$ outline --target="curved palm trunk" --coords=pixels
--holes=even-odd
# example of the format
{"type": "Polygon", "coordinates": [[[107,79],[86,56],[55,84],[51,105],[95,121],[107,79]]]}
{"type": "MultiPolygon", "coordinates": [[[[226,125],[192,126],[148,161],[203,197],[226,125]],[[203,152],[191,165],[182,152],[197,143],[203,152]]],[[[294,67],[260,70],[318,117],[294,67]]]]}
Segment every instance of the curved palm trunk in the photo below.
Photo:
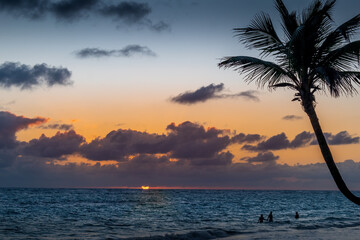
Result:
{"type": "Polygon", "coordinates": [[[321,150],[324,159],[336,184],[338,188],[343,194],[347,198],[355,204],[360,205],[360,198],[356,196],[349,190],[342,177],[333,159],[332,155],[325,138],[315,111],[314,107],[312,103],[303,105],[305,111],[309,117],[321,150]]]}

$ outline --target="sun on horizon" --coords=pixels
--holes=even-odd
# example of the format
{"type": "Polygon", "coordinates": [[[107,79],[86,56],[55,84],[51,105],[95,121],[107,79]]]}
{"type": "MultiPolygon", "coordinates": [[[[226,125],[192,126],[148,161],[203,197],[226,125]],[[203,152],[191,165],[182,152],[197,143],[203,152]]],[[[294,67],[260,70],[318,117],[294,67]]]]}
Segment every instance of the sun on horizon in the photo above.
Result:
{"type": "Polygon", "coordinates": [[[151,188],[148,186],[141,186],[141,189],[144,190],[149,190],[151,188]]]}

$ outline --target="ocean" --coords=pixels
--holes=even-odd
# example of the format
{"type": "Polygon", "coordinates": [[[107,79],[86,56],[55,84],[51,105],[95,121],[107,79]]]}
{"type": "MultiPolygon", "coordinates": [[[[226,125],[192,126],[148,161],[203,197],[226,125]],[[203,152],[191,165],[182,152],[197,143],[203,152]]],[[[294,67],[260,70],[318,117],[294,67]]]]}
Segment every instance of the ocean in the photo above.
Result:
{"type": "Polygon", "coordinates": [[[360,229],[360,208],[346,199],[338,191],[266,191],[244,190],[149,190],[127,189],[42,189],[2,188],[0,192],[0,239],[149,239],[164,240],[170,239],[181,240],[194,239],[198,240],[211,239],[359,239],[360,229]],[[266,217],[271,210],[273,212],[274,222],[257,223],[260,213],[266,217]],[[295,211],[299,211],[300,219],[295,219],[295,211]]]}

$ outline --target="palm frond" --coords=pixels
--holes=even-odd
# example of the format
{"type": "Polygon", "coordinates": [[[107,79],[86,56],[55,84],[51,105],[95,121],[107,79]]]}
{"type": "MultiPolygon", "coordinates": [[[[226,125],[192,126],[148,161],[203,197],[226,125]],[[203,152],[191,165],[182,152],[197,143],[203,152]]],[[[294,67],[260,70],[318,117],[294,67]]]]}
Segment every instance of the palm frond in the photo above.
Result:
{"type": "Polygon", "coordinates": [[[268,87],[272,88],[276,88],[287,87],[293,90],[297,90],[298,92],[299,88],[299,87],[293,84],[289,83],[277,83],[279,84],[275,84],[268,87]]]}
{"type": "Polygon", "coordinates": [[[339,71],[346,71],[353,70],[354,67],[359,64],[360,50],[360,40],[352,42],[351,42],[342,47],[339,48],[330,52],[329,53],[319,64],[319,66],[330,66],[334,68],[339,71]]]}
{"type": "Polygon", "coordinates": [[[282,80],[284,82],[290,82],[296,85],[298,85],[297,79],[292,73],[288,72],[278,65],[272,62],[262,60],[257,58],[246,56],[237,56],[235,57],[226,57],[217,65],[220,67],[229,68],[233,68],[246,76],[245,82],[246,81],[250,82],[255,81],[258,86],[263,87],[266,85],[271,86],[278,83],[282,80]]]}
{"type": "MultiPolygon", "coordinates": [[[[223,58],[218,67],[233,68],[246,76],[245,81],[255,81],[258,86],[263,87],[276,88],[285,87],[312,96],[317,91],[329,91],[331,95],[336,97],[343,94],[352,94],[357,92],[355,87],[360,85],[360,73],[356,72],[360,64],[360,41],[349,42],[351,38],[360,28],[360,13],[338,27],[334,27],[334,22],[331,17],[333,8],[336,0],[314,0],[310,6],[299,14],[295,12],[289,13],[282,0],[274,0],[276,9],[280,14],[282,27],[286,39],[280,39],[269,15],[260,12],[247,28],[234,28],[235,33],[248,48],[255,48],[261,51],[260,57],[272,55],[274,62],[267,61],[257,58],[247,56],[229,57],[223,58]]],[[[297,95],[295,101],[300,99],[297,95]]]]}
{"type": "Polygon", "coordinates": [[[297,21],[296,13],[295,12],[289,13],[287,9],[282,0],[276,0],[275,2],[275,6],[278,11],[280,14],[282,20],[282,24],[283,30],[286,35],[288,39],[290,39],[293,33],[297,28],[299,25],[297,21]]]}
{"type": "Polygon", "coordinates": [[[332,20],[331,16],[331,12],[334,6],[336,1],[334,0],[329,0],[324,3],[324,4],[319,0],[315,0],[309,7],[302,12],[302,24],[306,23],[304,22],[314,21],[314,19],[319,18],[319,19],[315,21],[322,21],[326,19],[332,20]]]}
{"type": "Polygon", "coordinates": [[[352,95],[355,93],[357,93],[357,89],[354,86],[354,84],[358,86],[360,86],[360,72],[352,71],[342,71],[344,72],[339,72],[339,74],[342,80],[344,86],[345,84],[347,85],[346,89],[350,89],[343,93],[343,94],[347,94],[352,95]]]}
{"type": "Polygon", "coordinates": [[[320,0],[316,0],[308,9],[304,10],[302,14],[302,18],[299,22],[301,23],[293,32],[286,45],[291,52],[291,57],[289,58],[291,65],[292,71],[299,72],[297,73],[303,72],[312,65],[314,65],[315,60],[314,56],[318,53],[318,48],[323,41],[325,37],[331,32],[332,27],[331,14],[330,12],[334,4],[334,1],[328,1],[323,5],[320,0]]]}
{"type": "Polygon", "coordinates": [[[360,29],[360,14],[359,14],[349,20],[338,27],[329,34],[327,35],[325,40],[322,43],[318,50],[318,52],[315,57],[315,60],[319,61],[320,60],[330,51],[334,50],[344,44],[360,29]]]}
{"type": "Polygon", "coordinates": [[[256,15],[254,19],[247,28],[235,28],[234,30],[236,34],[240,39],[241,42],[245,43],[248,48],[256,48],[260,50],[262,55],[266,56],[270,54],[284,54],[285,47],[278,36],[275,30],[271,19],[269,15],[264,13],[259,13],[261,14],[256,15]]]}
{"type": "Polygon", "coordinates": [[[358,92],[357,91],[353,84],[360,86],[360,72],[352,71],[338,71],[333,68],[329,67],[318,67],[315,69],[317,76],[316,83],[321,85],[324,90],[325,86],[330,92],[331,96],[336,97],[343,95],[351,95],[358,92]]]}
{"type": "Polygon", "coordinates": [[[319,12],[320,9],[322,4],[320,0],[314,0],[307,8],[302,11],[301,20],[301,22],[302,24],[310,19],[319,12]]]}

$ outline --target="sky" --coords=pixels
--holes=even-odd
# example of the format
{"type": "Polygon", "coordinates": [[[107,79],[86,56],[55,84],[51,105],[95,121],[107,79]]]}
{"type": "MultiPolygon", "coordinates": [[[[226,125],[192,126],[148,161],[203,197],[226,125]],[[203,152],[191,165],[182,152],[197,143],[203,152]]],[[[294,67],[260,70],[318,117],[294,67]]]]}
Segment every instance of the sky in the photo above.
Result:
{"type": "MultiPolygon", "coordinates": [[[[245,47],[234,34],[233,28],[247,26],[256,14],[262,11],[270,14],[277,30],[282,31],[273,0],[231,0],[167,1],[163,0],[145,1],[61,0],[46,1],[38,0],[0,0],[1,53],[0,58],[0,187],[139,187],[143,185],[156,187],[266,189],[336,189],[317,145],[309,120],[298,102],[291,102],[294,93],[289,90],[269,91],[244,82],[244,76],[234,71],[217,68],[222,57],[241,55],[258,56],[258,52],[245,47]]],[[[316,110],[336,162],[350,188],[360,190],[360,125],[359,96],[332,98],[324,93],[317,95],[316,110]]],[[[359,13],[360,1],[338,0],[333,13],[333,21],[338,25],[359,13]]],[[[312,1],[285,1],[289,10],[301,10],[312,1]]]]}

